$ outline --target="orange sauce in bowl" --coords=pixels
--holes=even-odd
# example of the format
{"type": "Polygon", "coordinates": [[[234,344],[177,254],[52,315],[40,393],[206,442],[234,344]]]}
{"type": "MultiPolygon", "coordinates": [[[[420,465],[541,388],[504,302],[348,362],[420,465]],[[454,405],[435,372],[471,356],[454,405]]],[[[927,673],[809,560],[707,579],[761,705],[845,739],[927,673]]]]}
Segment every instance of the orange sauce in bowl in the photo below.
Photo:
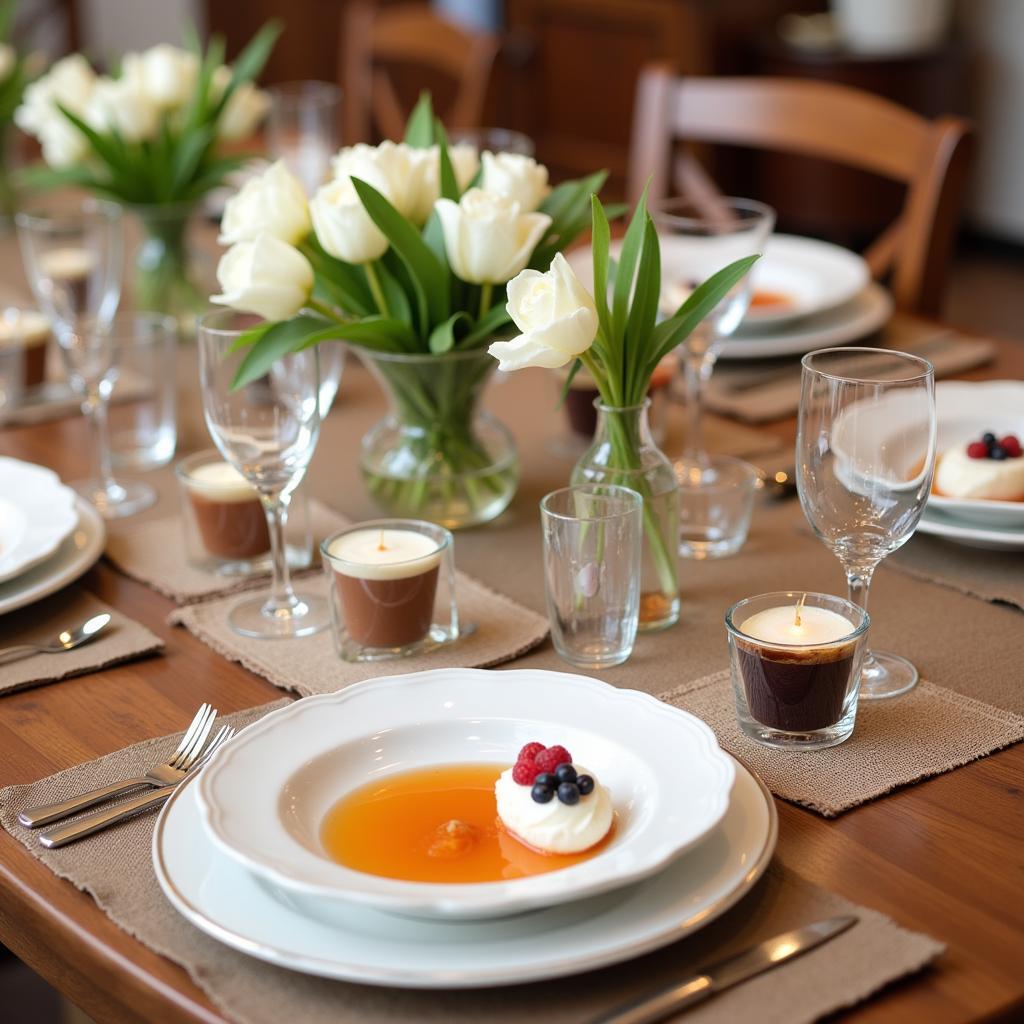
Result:
{"type": "Polygon", "coordinates": [[[762,289],[755,289],[751,295],[750,308],[783,308],[793,305],[793,300],[788,294],[781,292],[762,289]]]}
{"type": "Polygon", "coordinates": [[[462,764],[437,766],[388,776],[345,795],[327,812],[321,827],[321,841],[330,858],[347,867],[373,875],[409,881],[443,883],[493,882],[536,875],[568,867],[592,857],[609,843],[615,827],[599,843],[578,855],[546,854],[531,848],[503,828],[496,812],[494,785],[504,768],[494,764],[462,764]]]}

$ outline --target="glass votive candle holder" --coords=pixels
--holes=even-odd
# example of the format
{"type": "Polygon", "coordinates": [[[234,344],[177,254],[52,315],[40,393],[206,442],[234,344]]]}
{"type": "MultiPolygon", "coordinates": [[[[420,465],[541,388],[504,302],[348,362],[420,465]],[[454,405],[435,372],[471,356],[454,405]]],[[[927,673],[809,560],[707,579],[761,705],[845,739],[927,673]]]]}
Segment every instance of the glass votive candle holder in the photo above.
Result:
{"type": "Polygon", "coordinates": [[[728,609],[725,618],[729,642],[732,680],[740,728],[748,736],[764,745],[787,749],[815,749],[837,745],[849,738],[854,728],[869,619],[867,612],[841,597],[818,593],[776,592],[742,600],[728,609]]]}
{"type": "MultiPolygon", "coordinates": [[[[193,454],[175,466],[179,486],[187,559],[194,567],[223,576],[244,576],[269,573],[272,567],[269,529],[265,512],[256,489],[213,448],[193,454]]],[[[284,529],[287,562],[291,569],[308,569],[312,564],[312,538],[308,494],[301,484],[291,497],[284,529]]]]}
{"type": "Polygon", "coordinates": [[[679,482],[680,521],[679,555],[696,560],[704,560],[729,556],[738,552],[747,539],[757,490],[762,486],[758,470],[749,463],[731,456],[711,455],[700,469],[700,478],[690,481],[685,463],[676,471],[679,482]]]}
{"type": "Polygon", "coordinates": [[[450,530],[420,520],[380,519],[357,524],[335,533],[322,542],[320,549],[330,586],[330,600],[336,647],[341,659],[351,662],[390,660],[406,657],[455,641],[460,633],[455,591],[454,542],[450,530]]]}
{"type": "MultiPolygon", "coordinates": [[[[37,388],[45,382],[47,371],[47,358],[52,331],[49,319],[38,311],[7,307],[0,312],[0,351],[20,353],[19,386],[22,390],[37,388]]],[[[15,362],[13,355],[9,362],[15,362]]]]}

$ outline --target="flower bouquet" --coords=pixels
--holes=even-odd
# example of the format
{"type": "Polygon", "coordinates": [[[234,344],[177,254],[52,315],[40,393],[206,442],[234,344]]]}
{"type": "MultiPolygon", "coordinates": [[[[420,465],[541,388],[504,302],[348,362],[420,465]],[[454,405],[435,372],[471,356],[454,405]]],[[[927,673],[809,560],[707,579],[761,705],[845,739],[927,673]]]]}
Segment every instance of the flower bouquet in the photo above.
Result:
{"type": "Polygon", "coordinates": [[[136,307],[174,314],[190,326],[193,314],[206,306],[207,293],[191,280],[186,243],[187,226],[197,203],[250,157],[222,152],[222,144],[251,136],[269,106],[268,97],[251,83],[264,66],[280,29],[269,23],[252,39],[232,68],[224,65],[224,41],[215,36],[204,52],[161,44],[141,53],[125,54],[118,77],[98,76],[80,53],[65,57],[25,90],[23,102],[15,113],[16,124],[39,140],[46,166],[30,170],[26,180],[39,187],[77,186],[130,208],[139,216],[145,237],[136,261],[136,307]]]}
{"type": "Polygon", "coordinates": [[[16,0],[6,0],[0,7],[0,215],[6,218],[12,217],[15,207],[15,193],[10,174],[9,132],[14,119],[15,110],[21,102],[24,90],[38,69],[37,59],[42,55],[26,55],[19,52],[10,41],[16,7],[16,0]]]}
{"type": "Polygon", "coordinates": [[[222,225],[222,241],[232,244],[217,268],[222,293],[212,300],[266,319],[242,338],[252,346],[239,369],[238,386],[260,378],[283,353],[339,338],[354,346],[390,397],[391,413],[362,440],[361,471],[375,499],[389,514],[425,518],[453,528],[491,520],[507,507],[518,481],[518,462],[511,436],[495,419],[477,412],[478,398],[494,365],[486,346],[510,331],[505,284],[527,267],[545,267],[588,226],[590,195],[604,183],[603,172],[550,189],[547,169],[524,155],[481,153],[466,145],[448,147],[443,127],[433,116],[429,96],[423,96],[411,115],[404,142],[345,148],[333,159],[334,177],[307,203],[298,181],[279,163],[248,184],[228,203],[222,225]]]}
{"type": "Polygon", "coordinates": [[[578,368],[585,367],[600,391],[598,429],[593,443],[574,468],[573,481],[624,485],[640,493],[644,500],[644,551],[641,587],[640,629],[662,629],[678,621],[680,607],[677,568],[679,519],[678,488],[673,467],[651,439],[647,423],[647,396],[652,373],[663,358],[674,350],[743,278],[759,256],[752,255],[728,265],[695,289],[671,316],[658,322],[661,276],[659,239],[646,208],[646,190],[625,233],[617,267],[609,257],[610,233],[607,213],[595,195],[592,199],[592,252],[594,295],[588,293],[562,255],[557,253],[546,273],[526,269],[508,284],[508,309],[521,335],[492,344],[489,349],[504,371],[533,366],[556,368],[573,363],[566,388],[578,368]]]}

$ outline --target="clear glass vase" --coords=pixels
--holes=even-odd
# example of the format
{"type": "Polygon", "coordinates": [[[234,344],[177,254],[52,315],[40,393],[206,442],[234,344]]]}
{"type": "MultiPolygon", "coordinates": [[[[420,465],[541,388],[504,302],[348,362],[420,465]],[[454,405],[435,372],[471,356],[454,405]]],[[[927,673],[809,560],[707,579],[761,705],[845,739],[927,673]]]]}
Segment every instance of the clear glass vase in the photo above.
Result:
{"type": "Polygon", "coordinates": [[[388,515],[425,519],[451,529],[484,523],[497,517],[510,503],[520,478],[516,447],[508,430],[492,416],[479,410],[480,397],[496,362],[484,349],[440,355],[379,353],[359,348],[360,355],[385,390],[390,402],[390,412],[363,437],[360,465],[363,477],[375,501],[388,515]]]}
{"type": "Polygon", "coordinates": [[[678,622],[680,611],[677,551],[679,528],[679,506],[678,485],[672,464],[653,441],[648,422],[649,398],[641,405],[626,407],[607,406],[598,399],[594,401],[598,412],[597,429],[591,446],[576,463],[572,476],[572,484],[599,483],[625,486],[641,494],[644,500],[643,515],[644,536],[642,560],[639,629],[648,632],[666,628],[678,622]]]}
{"type": "Polygon", "coordinates": [[[200,260],[189,244],[192,224],[200,208],[192,203],[126,205],[126,210],[134,215],[139,227],[140,237],[134,260],[134,305],[137,309],[169,315],[177,321],[180,335],[194,337],[196,316],[208,310],[210,289],[206,286],[200,260]]]}

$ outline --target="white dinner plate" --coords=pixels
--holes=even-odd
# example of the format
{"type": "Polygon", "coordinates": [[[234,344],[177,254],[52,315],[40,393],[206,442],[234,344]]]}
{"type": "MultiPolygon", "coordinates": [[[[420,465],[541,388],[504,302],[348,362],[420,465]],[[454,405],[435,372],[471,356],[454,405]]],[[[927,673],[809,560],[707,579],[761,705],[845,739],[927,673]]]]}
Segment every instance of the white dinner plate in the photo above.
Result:
{"type": "Polygon", "coordinates": [[[423,917],[484,918],[518,913],[606,892],[650,876],[707,836],[727,811],[734,766],[707,725],[694,716],[638,691],[617,688],[594,678],[533,669],[489,670],[452,668],[368,680],[335,693],[312,696],[268,715],[236,738],[202,775],[197,794],[207,830],[215,845],[265,882],[318,915],[347,914],[352,903],[423,917]],[[536,740],[549,746],[559,742],[608,789],[617,818],[611,842],[585,861],[553,872],[473,884],[422,883],[367,874],[332,860],[323,847],[320,828],[329,810],[347,793],[400,772],[447,764],[494,763],[510,767],[523,744],[536,740]]]}
{"type": "Polygon", "coordinates": [[[76,495],[75,507],[78,516],[77,525],[48,559],[16,578],[0,584],[0,615],[31,604],[58,591],[86,572],[98,559],[102,553],[106,537],[106,528],[102,518],[93,506],[76,495]]]}
{"type": "Polygon", "coordinates": [[[982,549],[1015,552],[1024,551],[1024,529],[973,525],[963,520],[951,517],[934,509],[929,505],[925,510],[917,526],[917,531],[926,534],[934,535],[965,546],[982,549]]]}
{"type": "Polygon", "coordinates": [[[173,906],[196,927],[221,942],[258,959],[304,973],[355,982],[417,988],[467,988],[523,983],[588,971],[643,955],[677,940],[716,919],[750,890],[768,865],[776,843],[777,819],[773,799],[760,781],[737,761],[729,811],[710,837],[647,881],[604,895],[512,917],[483,921],[433,921],[405,918],[352,904],[343,920],[331,925],[305,915],[275,899],[254,876],[218,849],[204,832],[194,786],[186,782],[173,794],[161,812],[153,836],[153,858],[158,883],[173,906]]]}
{"type": "MultiPolygon", "coordinates": [[[[944,381],[936,384],[937,448],[939,455],[953,447],[979,440],[985,432],[992,431],[998,436],[1013,433],[1024,441],[1024,382],[1011,380],[978,382],[944,381]]],[[[966,528],[979,527],[997,531],[1015,530],[1024,538],[1024,501],[958,499],[931,494],[928,506],[966,528]]]]}
{"type": "Polygon", "coordinates": [[[78,519],[75,509],[75,492],[62,484],[58,475],[45,467],[8,457],[0,457],[0,584],[13,579],[50,557],[76,526],[78,519]]]}

